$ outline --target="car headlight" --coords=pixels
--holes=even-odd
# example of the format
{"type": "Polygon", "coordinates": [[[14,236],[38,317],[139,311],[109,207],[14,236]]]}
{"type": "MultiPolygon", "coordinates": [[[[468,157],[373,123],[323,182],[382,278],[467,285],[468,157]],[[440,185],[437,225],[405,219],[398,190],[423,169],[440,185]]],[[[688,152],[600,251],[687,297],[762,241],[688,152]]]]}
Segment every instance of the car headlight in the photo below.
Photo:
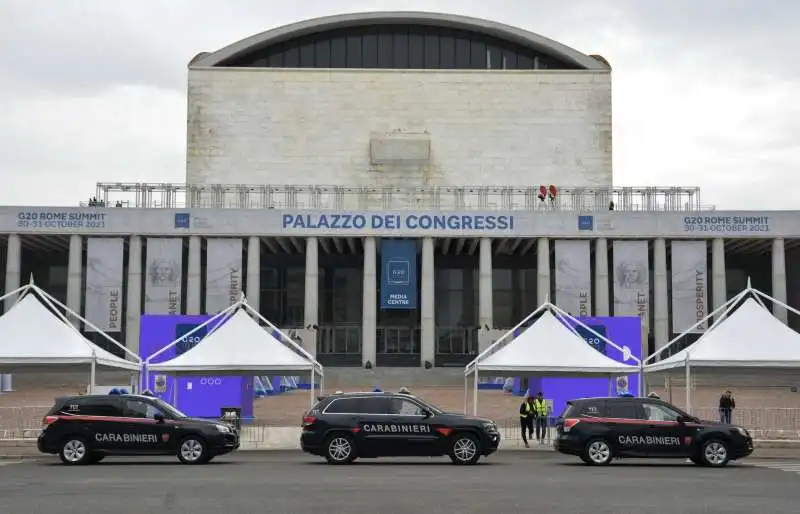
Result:
{"type": "Polygon", "coordinates": [[[739,432],[742,436],[749,437],[749,433],[745,428],[737,426],[735,426],[734,429],[739,432]]]}
{"type": "Polygon", "coordinates": [[[498,432],[497,425],[493,422],[485,422],[481,424],[483,428],[487,433],[494,434],[498,432]]]}
{"type": "Polygon", "coordinates": [[[230,427],[225,425],[219,424],[214,424],[215,428],[221,433],[231,433],[232,431],[230,427]]]}

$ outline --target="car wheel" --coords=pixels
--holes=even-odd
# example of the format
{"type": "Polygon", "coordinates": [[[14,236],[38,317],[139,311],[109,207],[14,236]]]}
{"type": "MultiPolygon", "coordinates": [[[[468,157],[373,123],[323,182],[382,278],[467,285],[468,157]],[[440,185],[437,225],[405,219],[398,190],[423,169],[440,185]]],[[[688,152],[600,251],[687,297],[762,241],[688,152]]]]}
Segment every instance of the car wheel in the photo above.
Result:
{"type": "Polygon", "coordinates": [[[473,465],[479,461],[481,455],[478,440],[472,434],[466,433],[461,433],[454,436],[452,443],[450,454],[451,461],[455,464],[460,465],[473,465]]]}
{"type": "Polygon", "coordinates": [[[203,464],[209,461],[207,447],[205,442],[202,438],[193,436],[188,436],[181,441],[178,452],[178,457],[181,463],[186,464],[203,464]]]}
{"type": "Polygon", "coordinates": [[[325,457],[328,463],[339,465],[352,463],[355,459],[356,455],[354,441],[350,435],[343,433],[336,433],[328,437],[324,445],[325,449],[325,457]]]}
{"type": "Polygon", "coordinates": [[[68,437],[65,440],[59,453],[60,458],[63,463],[69,465],[80,465],[90,463],[90,452],[87,443],[83,438],[77,437],[68,437]]]}
{"type": "Polygon", "coordinates": [[[610,445],[607,440],[599,438],[588,441],[580,458],[586,463],[592,465],[609,465],[613,458],[613,452],[610,445]]]}
{"type": "Polygon", "coordinates": [[[726,465],[730,461],[727,445],[726,443],[720,440],[714,439],[705,442],[702,447],[701,454],[702,461],[705,465],[713,467],[721,467],[726,465]]]}

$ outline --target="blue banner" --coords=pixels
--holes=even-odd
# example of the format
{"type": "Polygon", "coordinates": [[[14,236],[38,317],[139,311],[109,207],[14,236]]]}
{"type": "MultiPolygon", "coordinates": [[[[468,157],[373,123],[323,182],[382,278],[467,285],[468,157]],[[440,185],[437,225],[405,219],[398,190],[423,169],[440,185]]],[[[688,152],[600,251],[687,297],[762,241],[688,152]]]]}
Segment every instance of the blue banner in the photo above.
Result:
{"type": "Polygon", "coordinates": [[[386,239],[381,241],[381,309],[417,309],[417,240],[386,239]]]}

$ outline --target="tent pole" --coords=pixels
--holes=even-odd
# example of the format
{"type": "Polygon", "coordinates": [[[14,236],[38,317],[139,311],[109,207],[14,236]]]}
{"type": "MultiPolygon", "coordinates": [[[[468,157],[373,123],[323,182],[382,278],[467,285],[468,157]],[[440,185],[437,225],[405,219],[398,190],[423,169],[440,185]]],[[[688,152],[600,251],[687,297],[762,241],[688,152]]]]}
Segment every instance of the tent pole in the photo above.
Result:
{"type": "Polygon", "coordinates": [[[478,379],[479,381],[478,373],[478,369],[476,365],[474,369],[473,393],[473,415],[477,415],[478,390],[478,379]]]}
{"type": "Polygon", "coordinates": [[[646,389],[646,380],[644,370],[644,363],[640,362],[639,376],[638,393],[638,397],[644,397],[646,389]]]}
{"type": "Polygon", "coordinates": [[[468,404],[468,375],[464,374],[464,409],[463,411],[465,415],[467,414],[468,404]]]}
{"type": "Polygon", "coordinates": [[[315,371],[313,367],[312,366],[310,377],[310,407],[308,408],[312,408],[314,404],[315,394],[315,371]]]}
{"type": "Polygon", "coordinates": [[[180,376],[175,374],[173,384],[174,382],[173,395],[173,406],[177,409],[179,409],[178,405],[178,401],[180,385],[180,376]]]}
{"type": "Polygon", "coordinates": [[[95,393],[96,371],[96,357],[93,352],[93,356],[90,365],[90,371],[89,390],[89,394],[92,395],[95,393]]]}
{"type": "Polygon", "coordinates": [[[607,379],[608,383],[608,397],[612,397],[613,395],[613,378],[610,374],[607,379]]]}
{"type": "Polygon", "coordinates": [[[685,363],[685,393],[686,409],[687,413],[691,414],[692,407],[691,402],[691,370],[688,358],[685,363]]]}

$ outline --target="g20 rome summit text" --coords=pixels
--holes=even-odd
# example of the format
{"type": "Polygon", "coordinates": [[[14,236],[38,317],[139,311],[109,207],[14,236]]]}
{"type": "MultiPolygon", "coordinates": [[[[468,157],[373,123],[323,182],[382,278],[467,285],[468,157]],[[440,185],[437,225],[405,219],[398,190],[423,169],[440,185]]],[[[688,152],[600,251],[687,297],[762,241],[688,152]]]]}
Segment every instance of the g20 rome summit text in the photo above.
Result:
{"type": "Polygon", "coordinates": [[[381,230],[385,231],[400,230],[420,231],[429,230],[462,230],[485,231],[508,231],[514,229],[514,215],[446,214],[442,215],[422,214],[369,214],[343,213],[341,214],[284,214],[282,218],[282,225],[283,229],[304,230],[324,229],[329,230],[381,230]]]}

